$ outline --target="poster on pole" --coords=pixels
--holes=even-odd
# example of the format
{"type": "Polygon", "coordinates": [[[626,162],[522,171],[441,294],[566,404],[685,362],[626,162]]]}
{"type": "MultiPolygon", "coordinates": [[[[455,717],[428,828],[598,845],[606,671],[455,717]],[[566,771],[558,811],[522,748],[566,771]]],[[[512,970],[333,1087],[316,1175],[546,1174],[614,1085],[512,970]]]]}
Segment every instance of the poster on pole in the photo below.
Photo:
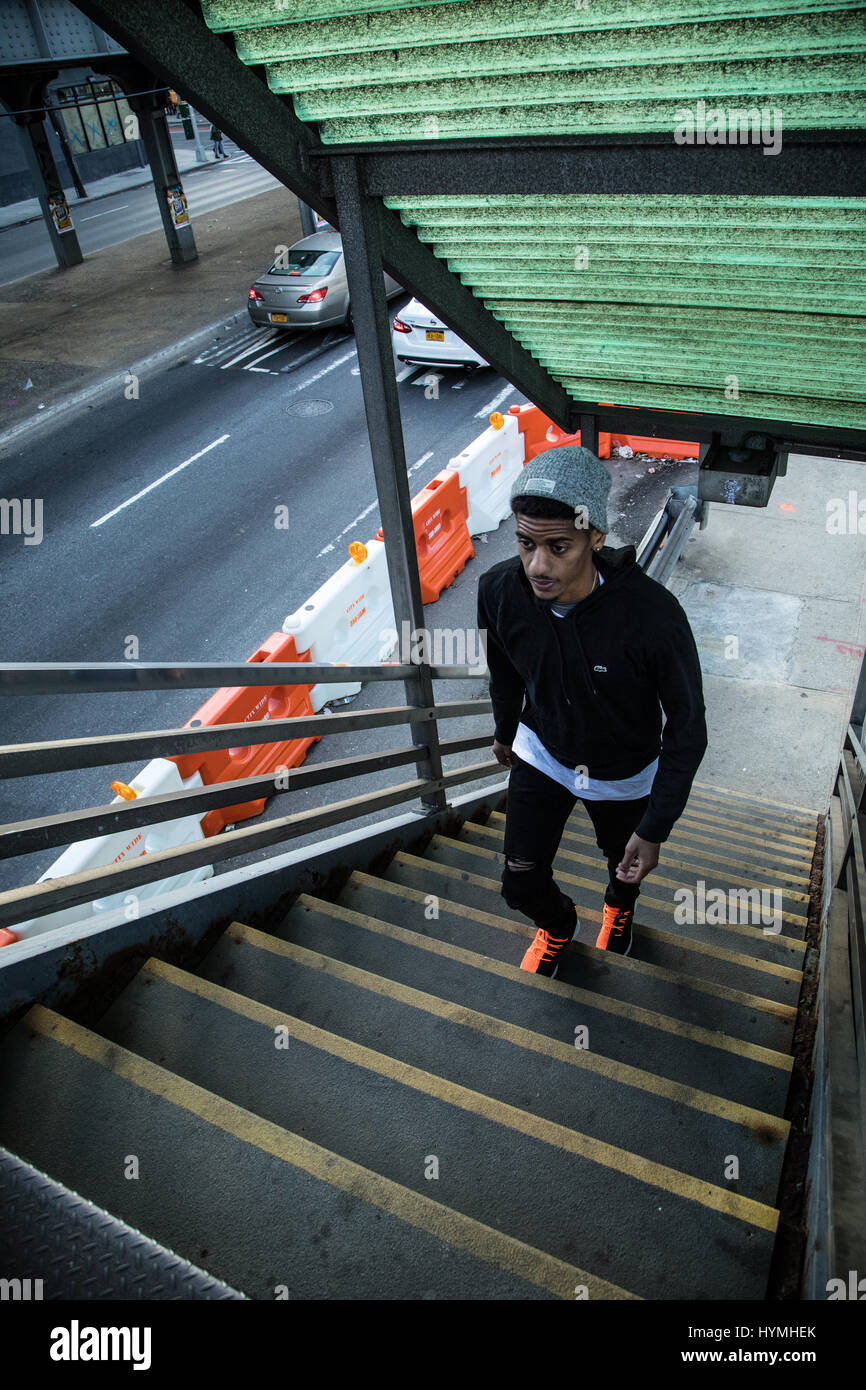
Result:
{"type": "Polygon", "coordinates": [[[178,228],[189,225],[189,218],[187,198],[180,184],[175,184],[166,188],[166,195],[174,227],[178,228]]]}
{"type": "Polygon", "coordinates": [[[48,205],[56,230],[60,233],[71,232],[73,228],[70,212],[65,198],[62,194],[48,197],[48,205]]]}

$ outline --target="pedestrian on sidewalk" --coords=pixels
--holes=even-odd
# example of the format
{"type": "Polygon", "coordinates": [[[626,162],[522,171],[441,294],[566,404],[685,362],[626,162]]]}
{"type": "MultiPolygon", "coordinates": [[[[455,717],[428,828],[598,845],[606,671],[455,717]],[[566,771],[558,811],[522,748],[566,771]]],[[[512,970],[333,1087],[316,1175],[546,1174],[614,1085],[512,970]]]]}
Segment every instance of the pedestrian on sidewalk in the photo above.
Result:
{"type": "Polygon", "coordinates": [[[225,152],[223,144],[223,133],[213,124],[210,131],[210,138],[213,143],[215,160],[222,158],[228,158],[225,152]]]}
{"type": "Polygon", "coordinates": [[[520,968],[553,978],[567,944],[579,930],[575,904],[554,882],[552,867],[566,822],[579,798],[587,810],[609,871],[596,947],[627,956],[631,948],[633,915],[640,883],[658,863],[660,847],[684,809],[707,742],[700,662],[688,620],[676,597],[637,566],[635,547],[605,547],[610,473],[586,447],[559,446],[527,462],[511,491],[519,556],[496,564],[479,579],[478,627],[484,633],[495,727],[493,753],[509,771],[502,891],[506,904],[530,918],[538,929],[520,968]]]}

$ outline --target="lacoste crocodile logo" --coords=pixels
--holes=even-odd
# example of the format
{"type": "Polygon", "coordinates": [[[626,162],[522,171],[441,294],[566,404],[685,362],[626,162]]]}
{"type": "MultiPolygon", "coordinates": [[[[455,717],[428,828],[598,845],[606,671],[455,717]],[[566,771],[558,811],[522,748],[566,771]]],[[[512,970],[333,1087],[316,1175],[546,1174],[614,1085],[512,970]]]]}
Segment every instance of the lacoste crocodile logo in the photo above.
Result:
{"type": "Polygon", "coordinates": [[[607,667],[603,665],[595,665],[593,668],[594,672],[598,672],[607,673],[607,667]]]}

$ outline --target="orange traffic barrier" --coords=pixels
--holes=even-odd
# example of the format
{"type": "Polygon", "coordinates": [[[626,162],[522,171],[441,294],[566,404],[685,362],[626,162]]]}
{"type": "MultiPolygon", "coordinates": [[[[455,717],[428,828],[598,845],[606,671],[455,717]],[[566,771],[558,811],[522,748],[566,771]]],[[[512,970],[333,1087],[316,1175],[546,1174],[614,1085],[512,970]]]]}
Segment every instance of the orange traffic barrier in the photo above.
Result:
{"type": "Polygon", "coordinates": [[[20,939],[16,933],[7,929],[0,929],[0,947],[17,942],[20,939]]]}
{"type": "MultiPolygon", "coordinates": [[[[295,739],[273,744],[263,744],[180,755],[173,758],[184,781],[197,771],[205,786],[263,774],[281,767],[290,769],[301,765],[312,742],[319,741],[316,736],[295,739]]],[[[311,685],[283,686],[223,687],[209,698],[184,727],[194,727],[312,715],[310,696],[311,685]]],[[[267,797],[241,804],[218,808],[206,813],[200,822],[205,836],[215,835],[227,825],[258,815],[264,809],[267,797]]],[[[248,662],[288,662],[309,661],[309,650],[298,655],[293,636],[275,632],[253,653],[248,662]]]]}
{"type": "MultiPolygon", "coordinates": [[[[459,472],[446,468],[439,473],[412,500],[412,512],[423,603],[434,602],[475,554],[468,528],[467,488],[460,486],[459,472]]],[[[384,539],[381,526],[376,536],[379,541],[384,539]]]]}
{"type": "Polygon", "coordinates": [[[699,457],[699,443],[622,434],[613,435],[613,445],[628,445],[636,453],[643,453],[655,457],[670,457],[679,459],[699,457]]]}
{"type": "MultiPolygon", "coordinates": [[[[514,405],[509,408],[509,413],[517,416],[519,431],[524,436],[525,462],[529,461],[548,449],[566,445],[581,445],[581,431],[568,435],[537,407],[532,405],[514,405]]],[[[611,437],[610,433],[598,433],[598,458],[606,458],[610,457],[611,437]]]]}

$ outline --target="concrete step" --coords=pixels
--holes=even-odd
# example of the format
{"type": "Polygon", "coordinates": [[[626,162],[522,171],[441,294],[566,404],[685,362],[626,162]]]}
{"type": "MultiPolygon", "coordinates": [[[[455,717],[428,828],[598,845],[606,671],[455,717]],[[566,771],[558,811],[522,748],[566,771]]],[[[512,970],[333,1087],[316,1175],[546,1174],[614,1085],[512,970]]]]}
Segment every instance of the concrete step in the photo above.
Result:
{"type": "MultiPolygon", "coordinates": [[[[747,891],[758,895],[751,898],[759,912],[762,900],[767,911],[778,905],[786,935],[805,936],[808,917],[809,893],[777,879],[738,870],[732,865],[705,865],[696,860],[690,863],[679,857],[662,854],[658,865],[646,882],[646,888],[669,897],[684,887],[695,893],[698,879],[703,882],[705,890],[720,889],[728,898],[731,889],[747,891]]],[[[606,877],[606,864],[591,832],[582,836],[566,831],[560,844],[556,862],[567,870],[572,864],[572,872],[606,877]]],[[[501,865],[504,860],[504,823],[484,824],[466,822],[455,838],[488,849],[497,855],[501,865]]]]}
{"type": "MultiPolygon", "coordinates": [[[[635,959],[597,950],[594,945],[577,940],[568,948],[557,977],[574,985],[730,1035],[775,1050],[789,1052],[796,1019],[796,1009],[706,982],[635,959]]],[[[498,915],[501,899],[488,911],[438,897],[432,904],[427,893],[355,870],[335,900],[357,911],[511,964],[518,964],[534,933],[533,926],[498,915]]]]}
{"type": "MultiPolygon", "coordinates": [[[[781,889],[803,894],[808,902],[811,872],[798,861],[792,868],[775,860],[772,865],[763,851],[755,851],[751,858],[737,847],[722,847],[709,836],[699,836],[684,840],[673,837],[661,846],[660,864],[674,863],[692,878],[713,871],[725,877],[747,875],[781,889]]],[[[568,848],[587,848],[590,853],[598,851],[595,834],[589,819],[574,815],[565,825],[561,843],[568,848]]],[[[484,824],[492,830],[497,829],[504,836],[506,812],[494,812],[484,824]]]]}
{"type": "MultiPolygon", "coordinates": [[[[676,928],[666,930],[645,926],[637,918],[634,930],[633,958],[690,976],[696,980],[725,987],[796,1009],[802,982],[801,970],[749,958],[740,951],[703,944],[682,936],[676,928]]],[[[506,905],[500,895],[499,880],[399,851],[381,876],[391,882],[413,888],[425,894],[436,894],[483,911],[493,910],[524,928],[528,928],[527,919],[506,905]]],[[[587,907],[580,903],[581,932],[578,939],[583,944],[594,945],[602,915],[601,906],[587,907]]],[[[524,949],[518,949],[513,956],[518,965],[524,949]]],[[[527,932],[528,940],[533,934],[530,927],[527,932]]]]}
{"type": "Polygon", "coordinates": [[[483,1001],[484,1012],[574,1045],[576,1025],[587,1028],[589,1046],[600,1055],[632,1066],[639,1057],[643,1066],[655,1074],[779,1116],[783,1115],[791,1067],[790,1058],[666,1016],[543,978],[423,934],[395,926],[302,894],[276,934],[280,937],[389,979],[474,1009],[483,1001]]]}
{"type": "MultiPolygon", "coordinates": [[[[728,921],[718,924],[700,920],[680,922],[675,914],[677,905],[671,896],[666,898],[654,890],[653,879],[649,878],[644,884],[635,911],[635,920],[646,926],[653,926],[665,931],[675,931],[681,939],[737,952],[747,959],[783,966],[801,972],[805,950],[805,941],[785,934],[783,925],[778,934],[765,931],[762,927],[728,921]]],[[[424,859],[493,878],[501,872],[502,855],[469,842],[435,834],[425,851],[424,859]]],[[[603,892],[608,881],[607,869],[584,872],[581,866],[563,859],[554,861],[557,884],[575,900],[581,914],[587,900],[602,909],[603,892]]],[[[724,915],[731,915],[727,901],[724,906],[724,915]]]]}
{"type": "Polygon", "coordinates": [[[768,796],[760,797],[735,789],[730,789],[697,780],[692,784],[689,800],[702,801],[723,808],[731,814],[755,818],[767,818],[781,825],[805,829],[814,833],[816,823],[822,813],[817,810],[778,801],[768,796]]]}
{"type": "MultiPolygon", "coordinates": [[[[153,989],[138,1005],[144,1035],[135,1028],[136,1046],[159,1050],[170,1020],[183,1016],[189,1021],[190,1039],[173,1039],[172,1064],[202,1081],[217,1074],[229,1097],[242,1094],[247,1107],[281,1125],[303,1126],[306,1138],[406,1186],[428,1191],[432,1170],[439,1202],[562,1260],[573,1261],[641,1297],[687,1297],[710,1278],[718,1296],[762,1296],[777,1215],[774,1208],[592,1137],[581,1128],[560,1124],[329,1032],[236,993],[165,967],[161,974],[186,992],[183,999],[167,993],[162,1008],[162,1029],[154,1019],[153,989]],[[286,1029],[288,1048],[274,1047],[274,1032],[286,1029]]],[[[760,1138],[740,1132],[743,1167],[760,1146],[760,1138]]]]}
{"type": "MultiPolygon", "coordinates": [[[[254,1112],[38,1005],[3,1042],[4,1087],[0,1101],[1,1141],[30,1162],[254,1298],[318,1299],[445,1298],[524,1299],[573,1298],[576,1285],[586,1285],[592,1298],[632,1297],[568,1260],[555,1258],[443,1205],[436,1189],[415,1190],[367,1169],[254,1112]],[[34,1096],[51,1097],[51,1104],[34,1105],[34,1096]]],[[[166,993],[151,971],[134,984],[140,1011],[153,1007],[163,1038],[146,1023],[158,1059],[179,1046],[204,1058],[216,1024],[205,1020],[198,998],[187,990],[175,995],[174,1011],[166,1011],[166,993]]],[[[292,1052],[277,1052],[270,1023],[251,1033],[250,1075],[269,1073],[280,1091],[303,1044],[292,1038],[292,1052]]],[[[724,1217],[737,1244],[748,1243],[748,1222],[724,1217]]],[[[420,1166],[439,1134],[428,1130],[413,1157],[420,1166]]],[[[745,1250],[749,1286],[758,1282],[758,1254],[745,1250]]],[[[241,1045],[240,1031],[223,1035],[229,1048],[241,1045]]],[[[756,1233],[758,1248],[772,1237],[762,1226],[756,1233]]],[[[238,1059],[224,1053],[221,1059],[229,1073],[238,1059]]],[[[758,1218],[769,1222],[768,1209],[756,1205],[758,1218]]],[[[570,1245],[588,1247],[576,1233],[570,1245]]]]}
{"type": "MultiPolygon", "coordinates": [[[[203,963],[201,972],[209,982],[288,1014],[355,1044],[505,1103],[714,1184],[723,1180],[719,1154],[743,1154],[737,1192],[774,1204],[784,1144],[789,1130],[788,1121],[662,1080],[639,1067],[618,1064],[569,1042],[547,1038],[532,1030],[400,984],[295,944],[234,923],[203,963]]],[[[133,1036],[138,1051],[148,1047],[137,1030],[133,1036]]],[[[173,1053],[171,1066],[188,1074],[173,1053]]],[[[118,1027],[111,1035],[124,1039],[118,1027]]]]}

